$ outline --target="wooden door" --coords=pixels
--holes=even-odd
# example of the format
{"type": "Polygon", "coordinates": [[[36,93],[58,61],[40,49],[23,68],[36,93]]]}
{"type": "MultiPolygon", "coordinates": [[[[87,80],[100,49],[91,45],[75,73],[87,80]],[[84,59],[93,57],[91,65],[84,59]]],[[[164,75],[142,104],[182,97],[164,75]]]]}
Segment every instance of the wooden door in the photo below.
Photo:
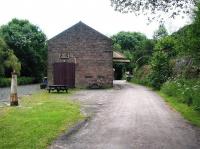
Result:
{"type": "Polygon", "coordinates": [[[53,67],[54,71],[53,70],[54,80],[54,84],[57,85],[68,85],[70,87],[75,87],[75,65],[74,63],[70,63],[63,62],[59,63],[54,63],[53,67]]]}

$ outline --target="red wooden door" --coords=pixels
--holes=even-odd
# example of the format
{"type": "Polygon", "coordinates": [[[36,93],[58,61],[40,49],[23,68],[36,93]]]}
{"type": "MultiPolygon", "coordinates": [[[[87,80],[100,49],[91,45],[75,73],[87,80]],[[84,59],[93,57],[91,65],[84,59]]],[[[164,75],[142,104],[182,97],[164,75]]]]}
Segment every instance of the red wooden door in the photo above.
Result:
{"type": "Polygon", "coordinates": [[[53,70],[54,78],[54,84],[57,85],[68,85],[70,87],[75,87],[75,65],[74,63],[70,63],[63,62],[59,63],[54,63],[53,68],[54,72],[53,70]]]}

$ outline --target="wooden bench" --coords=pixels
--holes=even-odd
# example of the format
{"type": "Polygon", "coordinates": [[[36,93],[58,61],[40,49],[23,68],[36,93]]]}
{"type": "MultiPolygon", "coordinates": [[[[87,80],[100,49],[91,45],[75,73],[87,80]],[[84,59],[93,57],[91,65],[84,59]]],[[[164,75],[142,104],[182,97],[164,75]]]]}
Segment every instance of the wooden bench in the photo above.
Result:
{"type": "Polygon", "coordinates": [[[50,93],[52,91],[56,90],[57,92],[64,91],[68,92],[68,85],[49,85],[47,89],[49,92],[50,93]]]}

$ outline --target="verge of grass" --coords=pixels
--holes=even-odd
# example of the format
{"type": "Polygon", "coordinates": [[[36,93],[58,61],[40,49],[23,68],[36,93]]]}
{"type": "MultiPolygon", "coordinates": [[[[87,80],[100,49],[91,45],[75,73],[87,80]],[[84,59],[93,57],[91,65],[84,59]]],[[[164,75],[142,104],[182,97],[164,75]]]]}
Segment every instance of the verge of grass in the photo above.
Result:
{"type": "MultiPolygon", "coordinates": [[[[161,90],[162,91],[157,91],[152,88],[153,87],[146,85],[148,84],[142,83],[139,81],[131,80],[132,81],[129,83],[133,83],[143,85],[148,88],[152,90],[157,92],[171,107],[177,111],[187,120],[192,124],[196,126],[200,127],[200,112],[196,110],[195,111],[196,107],[192,106],[188,106],[186,103],[180,102],[181,100],[181,98],[172,96],[170,96],[165,93],[161,90]]],[[[177,89],[171,89],[174,90],[172,91],[176,90],[177,93],[177,89]]]]}
{"type": "Polygon", "coordinates": [[[68,94],[64,93],[52,93],[50,94],[46,92],[42,92],[31,95],[23,97],[20,101],[20,107],[6,107],[0,108],[0,148],[11,149],[43,149],[50,145],[54,139],[59,136],[62,132],[68,129],[76,123],[84,118],[80,111],[80,105],[71,101],[67,99],[68,94]]]}
{"type": "Polygon", "coordinates": [[[200,127],[200,112],[199,112],[195,110],[194,110],[192,106],[189,106],[185,104],[178,101],[175,97],[169,96],[160,91],[157,92],[171,107],[173,107],[176,111],[180,112],[183,117],[189,121],[194,125],[200,127]]]}

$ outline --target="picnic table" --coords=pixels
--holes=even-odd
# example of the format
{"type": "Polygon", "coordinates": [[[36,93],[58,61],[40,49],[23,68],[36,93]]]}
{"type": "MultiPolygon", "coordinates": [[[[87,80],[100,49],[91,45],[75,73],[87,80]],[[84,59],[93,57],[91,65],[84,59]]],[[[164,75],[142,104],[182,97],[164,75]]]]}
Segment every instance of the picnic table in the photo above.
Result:
{"type": "Polygon", "coordinates": [[[50,93],[52,91],[56,90],[57,92],[64,91],[68,92],[68,85],[49,85],[47,89],[49,92],[50,93]]]}

